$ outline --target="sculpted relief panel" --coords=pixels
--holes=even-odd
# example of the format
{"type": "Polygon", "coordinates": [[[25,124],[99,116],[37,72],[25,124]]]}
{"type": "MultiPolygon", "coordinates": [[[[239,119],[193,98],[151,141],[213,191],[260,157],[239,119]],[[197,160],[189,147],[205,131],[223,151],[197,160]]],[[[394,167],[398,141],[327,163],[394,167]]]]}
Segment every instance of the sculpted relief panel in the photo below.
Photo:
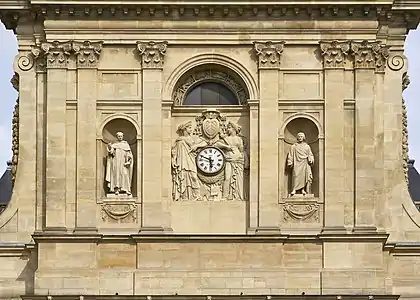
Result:
{"type": "Polygon", "coordinates": [[[249,166],[246,138],[241,133],[241,126],[231,121],[227,121],[225,116],[221,115],[218,110],[206,110],[200,116],[196,117],[195,124],[191,121],[184,122],[178,126],[177,131],[178,137],[172,147],[172,195],[174,201],[215,201],[228,200],[245,201],[247,197],[244,184],[245,180],[245,171],[249,166]]]}

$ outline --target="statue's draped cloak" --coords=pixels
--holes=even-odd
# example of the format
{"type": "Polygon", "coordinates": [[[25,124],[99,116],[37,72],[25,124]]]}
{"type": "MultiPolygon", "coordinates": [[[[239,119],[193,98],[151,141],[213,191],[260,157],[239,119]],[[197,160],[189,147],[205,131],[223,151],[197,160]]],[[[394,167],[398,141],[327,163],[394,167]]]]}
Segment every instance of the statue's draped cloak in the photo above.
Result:
{"type": "Polygon", "coordinates": [[[311,183],[313,179],[312,171],[308,160],[314,161],[314,157],[310,147],[307,143],[303,142],[301,143],[296,143],[292,145],[287,158],[287,164],[293,166],[292,177],[292,190],[296,191],[306,187],[307,183],[311,183]]]}
{"type": "Polygon", "coordinates": [[[129,144],[125,141],[121,141],[112,144],[112,150],[107,157],[106,175],[105,179],[110,190],[112,193],[117,187],[121,193],[122,192],[131,193],[131,186],[133,171],[133,156],[129,144]]]}
{"type": "Polygon", "coordinates": [[[199,182],[195,160],[195,154],[191,151],[191,147],[194,143],[193,137],[179,137],[176,141],[174,146],[172,149],[173,181],[173,198],[175,201],[192,199],[193,200],[199,196],[200,183],[199,182]]]}

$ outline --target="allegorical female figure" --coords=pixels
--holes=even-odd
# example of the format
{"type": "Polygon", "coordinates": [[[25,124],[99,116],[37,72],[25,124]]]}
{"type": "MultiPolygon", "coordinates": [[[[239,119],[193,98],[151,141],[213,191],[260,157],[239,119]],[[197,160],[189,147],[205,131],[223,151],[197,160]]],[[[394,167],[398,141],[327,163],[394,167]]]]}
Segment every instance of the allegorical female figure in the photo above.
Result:
{"type": "Polygon", "coordinates": [[[229,200],[245,200],[244,189],[244,170],[248,165],[248,159],[243,139],[240,135],[241,128],[239,125],[229,121],[226,128],[227,135],[214,145],[224,150],[226,160],[225,173],[222,192],[223,194],[223,198],[229,200]]]}
{"type": "Polygon", "coordinates": [[[133,155],[130,147],[127,141],[123,140],[124,136],[123,132],[116,132],[117,142],[109,143],[107,147],[108,152],[106,170],[106,174],[105,179],[110,192],[117,194],[124,193],[131,196],[131,189],[133,169],[133,155]]]}
{"type": "Polygon", "coordinates": [[[291,196],[295,195],[297,191],[301,190],[304,195],[310,192],[310,187],[312,183],[313,179],[312,171],[311,166],[314,162],[314,156],[309,145],[305,141],[305,135],[302,131],[297,134],[297,142],[292,145],[287,157],[287,163],[288,167],[292,168],[292,187],[291,196]]]}
{"type": "Polygon", "coordinates": [[[171,152],[172,156],[172,175],[173,187],[172,192],[174,201],[185,200],[199,200],[200,196],[200,184],[197,173],[197,169],[195,159],[195,151],[200,145],[202,141],[196,138],[192,135],[193,131],[193,126],[191,120],[178,126],[177,131],[178,137],[176,140],[171,152]]]}

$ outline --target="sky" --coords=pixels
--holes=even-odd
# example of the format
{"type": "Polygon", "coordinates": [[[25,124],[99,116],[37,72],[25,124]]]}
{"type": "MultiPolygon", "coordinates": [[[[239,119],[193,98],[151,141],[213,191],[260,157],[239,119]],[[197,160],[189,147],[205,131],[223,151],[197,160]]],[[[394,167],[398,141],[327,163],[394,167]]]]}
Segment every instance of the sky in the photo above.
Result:
{"type": "MultiPolygon", "coordinates": [[[[10,83],[10,80],[14,74],[13,67],[14,58],[17,53],[17,42],[12,31],[5,29],[4,25],[0,22],[0,177],[6,168],[6,161],[11,159],[11,121],[17,94],[10,83]]],[[[418,160],[420,165],[420,130],[416,130],[416,128],[420,129],[420,99],[416,99],[420,93],[420,56],[418,53],[420,50],[420,29],[410,31],[406,40],[405,53],[409,60],[409,66],[408,71],[411,83],[404,93],[404,98],[406,101],[408,114],[409,147],[410,151],[409,154],[410,158],[418,160]]]]}

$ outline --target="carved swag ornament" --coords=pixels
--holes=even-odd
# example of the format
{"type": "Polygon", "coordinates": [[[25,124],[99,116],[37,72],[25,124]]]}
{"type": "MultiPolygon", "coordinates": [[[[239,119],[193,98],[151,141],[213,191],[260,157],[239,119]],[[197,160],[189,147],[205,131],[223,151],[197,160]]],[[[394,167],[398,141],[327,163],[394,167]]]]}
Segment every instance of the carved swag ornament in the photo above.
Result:
{"type": "MultiPolygon", "coordinates": [[[[408,152],[409,154],[408,133],[408,127],[407,110],[404,97],[402,97],[402,157],[404,174],[407,185],[408,185],[408,163],[409,157],[408,152]]],[[[403,74],[402,83],[402,91],[403,91],[409,86],[410,82],[409,75],[406,73],[403,74]]]]}

